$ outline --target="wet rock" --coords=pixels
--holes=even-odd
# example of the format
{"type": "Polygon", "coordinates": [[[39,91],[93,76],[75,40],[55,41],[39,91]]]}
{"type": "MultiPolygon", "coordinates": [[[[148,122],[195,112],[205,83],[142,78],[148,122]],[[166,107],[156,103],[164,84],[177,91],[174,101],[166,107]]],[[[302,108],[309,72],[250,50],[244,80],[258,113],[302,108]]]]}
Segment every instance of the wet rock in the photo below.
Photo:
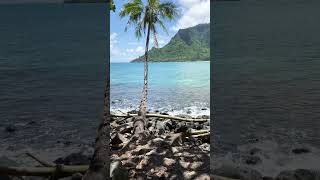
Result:
{"type": "Polygon", "coordinates": [[[166,112],[162,112],[159,114],[164,115],[170,115],[166,112]]]}
{"type": "Polygon", "coordinates": [[[5,129],[6,132],[12,133],[16,131],[16,127],[12,126],[7,126],[5,129]]]}
{"type": "Polygon", "coordinates": [[[155,122],[154,120],[153,126],[155,129],[158,135],[160,135],[164,134],[165,130],[166,130],[166,126],[165,122],[160,121],[156,120],[155,122]]]}
{"type": "Polygon", "coordinates": [[[110,163],[110,178],[113,180],[128,180],[129,175],[128,171],[124,168],[121,162],[122,161],[114,161],[110,163]]]}
{"type": "Polygon", "coordinates": [[[38,124],[34,121],[31,121],[26,124],[28,125],[33,125],[38,124]]]}
{"type": "Polygon", "coordinates": [[[244,163],[250,165],[255,165],[261,163],[262,161],[260,157],[251,155],[252,156],[244,156],[243,159],[244,163]]]}
{"type": "Polygon", "coordinates": [[[261,149],[255,147],[251,149],[250,148],[249,154],[251,155],[255,155],[256,153],[261,152],[261,149]]]}
{"type": "Polygon", "coordinates": [[[119,133],[114,134],[111,138],[111,142],[110,143],[114,146],[116,146],[123,143],[128,141],[127,137],[126,139],[125,136],[119,133]]]}
{"type": "Polygon", "coordinates": [[[128,122],[127,124],[119,129],[119,133],[123,134],[127,133],[131,133],[131,132],[133,129],[133,122],[128,122]]]}
{"type": "Polygon", "coordinates": [[[56,160],[53,162],[57,164],[72,165],[80,165],[89,164],[92,155],[90,152],[90,154],[84,151],[79,151],[81,152],[72,153],[69,155],[65,157],[56,159],[56,160]]]}
{"type": "Polygon", "coordinates": [[[166,166],[171,166],[177,162],[173,159],[169,158],[164,158],[163,160],[163,164],[166,166]]]}
{"type": "Polygon", "coordinates": [[[63,143],[64,145],[68,146],[72,144],[72,141],[67,141],[63,143]]]}
{"type": "Polygon", "coordinates": [[[160,138],[156,138],[151,141],[153,145],[158,146],[156,147],[161,147],[161,146],[166,144],[164,140],[165,139],[160,138]]]}
{"type": "Polygon", "coordinates": [[[297,154],[309,153],[310,151],[310,150],[304,147],[300,147],[302,148],[296,148],[292,149],[292,153],[297,154]]]}
{"type": "Polygon", "coordinates": [[[205,151],[210,152],[210,144],[206,143],[202,144],[198,146],[201,150],[205,151]]]}
{"type": "Polygon", "coordinates": [[[148,159],[145,158],[141,160],[136,167],[136,169],[143,170],[141,169],[145,169],[143,168],[146,167],[148,163],[148,159]]]}
{"type": "Polygon", "coordinates": [[[213,170],[213,174],[230,178],[244,180],[262,180],[262,176],[258,171],[251,169],[243,167],[241,167],[233,165],[224,165],[219,168],[213,170]]]}
{"type": "Polygon", "coordinates": [[[186,133],[187,132],[189,128],[185,125],[181,125],[183,126],[178,127],[175,132],[176,133],[186,133]]]}
{"type": "Polygon", "coordinates": [[[172,120],[165,122],[166,130],[172,131],[173,130],[177,127],[177,123],[174,121],[170,121],[172,120]]]}
{"type": "Polygon", "coordinates": [[[76,173],[72,175],[71,180],[81,180],[83,176],[81,173],[76,173]]]}
{"type": "Polygon", "coordinates": [[[132,110],[127,112],[130,114],[138,114],[138,111],[136,110],[132,110]]]}
{"type": "Polygon", "coordinates": [[[210,116],[206,115],[202,115],[201,118],[202,119],[210,119],[210,116]]]}

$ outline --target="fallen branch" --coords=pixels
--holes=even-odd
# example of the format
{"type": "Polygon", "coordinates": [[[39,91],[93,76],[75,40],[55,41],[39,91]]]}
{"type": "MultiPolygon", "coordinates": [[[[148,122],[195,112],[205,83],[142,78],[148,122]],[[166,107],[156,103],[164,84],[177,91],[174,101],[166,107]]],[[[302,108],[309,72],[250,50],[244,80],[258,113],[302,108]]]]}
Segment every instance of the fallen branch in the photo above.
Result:
{"type": "Polygon", "coordinates": [[[56,164],[44,161],[45,160],[42,160],[29,152],[27,152],[26,155],[27,155],[38,162],[42,165],[46,167],[52,167],[56,166],[56,164]]]}
{"type": "Polygon", "coordinates": [[[60,166],[52,167],[10,167],[0,166],[0,175],[5,175],[24,176],[50,176],[54,173],[58,172],[64,175],[70,175],[76,173],[82,173],[86,172],[89,167],[88,165],[68,166],[62,165],[58,165],[60,166]]]}
{"type": "Polygon", "coordinates": [[[208,138],[210,135],[210,133],[203,133],[201,134],[200,134],[190,135],[195,138],[208,138]]]}
{"type": "MultiPolygon", "coordinates": [[[[166,119],[170,119],[174,120],[190,122],[206,122],[210,120],[208,119],[194,119],[178,117],[174,116],[158,114],[146,114],[146,117],[157,117],[166,119]]],[[[139,115],[137,114],[131,114],[127,113],[129,114],[111,114],[112,117],[134,117],[139,115]]]]}
{"type": "Polygon", "coordinates": [[[199,134],[210,133],[210,130],[191,130],[191,134],[199,134]]]}

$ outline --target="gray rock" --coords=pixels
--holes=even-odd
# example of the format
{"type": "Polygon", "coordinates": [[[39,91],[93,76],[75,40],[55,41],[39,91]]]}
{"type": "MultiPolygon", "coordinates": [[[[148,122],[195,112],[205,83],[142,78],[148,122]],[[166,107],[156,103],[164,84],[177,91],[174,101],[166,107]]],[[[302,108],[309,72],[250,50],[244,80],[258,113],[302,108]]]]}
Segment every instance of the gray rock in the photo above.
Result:
{"type": "Polygon", "coordinates": [[[261,149],[255,147],[251,149],[250,148],[249,154],[251,155],[255,155],[256,153],[261,152],[261,149]]]}
{"type": "Polygon", "coordinates": [[[210,145],[211,144],[205,143],[198,146],[198,147],[204,151],[210,152],[210,145]]]}
{"type": "Polygon", "coordinates": [[[132,110],[127,112],[130,114],[138,114],[138,111],[136,110],[132,110]]]}
{"type": "Polygon", "coordinates": [[[243,167],[232,165],[224,165],[219,168],[213,170],[213,174],[230,178],[244,180],[262,180],[262,176],[258,171],[251,169],[243,167]]]}
{"type": "Polygon", "coordinates": [[[112,161],[110,164],[110,178],[113,180],[128,180],[129,175],[128,171],[124,168],[121,162],[122,161],[112,161]]]}
{"type": "Polygon", "coordinates": [[[57,164],[72,165],[82,165],[89,164],[92,156],[91,152],[81,151],[80,152],[72,153],[69,155],[65,157],[56,159],[54,162],[57,164]]]}
{"type": "Polygon", "coordinates": [[[243,163],[250,165],[255,165],[261,163],[262,161],[260,157],[252,155],[248,156],[244,156],[242,157],[243,159],[243,163]]]}
{"type": "Polygon", "coordinates": [[[16,127],[12,126],[7,126],[5,129],[6,132],[12,133],[16,131],[16,127]]]}
{"type": "Polygon", "coordinates": [[[81,180],[83,176],[81,173],[76,173],[72,175],[71,180],[81,180]]]}
{"type": "Polygon", "coordinates": [[[299,147],[301,148],[296,148],[292,149],[292,151],[294,154],[298,154],[309,153],[310,151],[308,148],[304,147],[299,147]]]}

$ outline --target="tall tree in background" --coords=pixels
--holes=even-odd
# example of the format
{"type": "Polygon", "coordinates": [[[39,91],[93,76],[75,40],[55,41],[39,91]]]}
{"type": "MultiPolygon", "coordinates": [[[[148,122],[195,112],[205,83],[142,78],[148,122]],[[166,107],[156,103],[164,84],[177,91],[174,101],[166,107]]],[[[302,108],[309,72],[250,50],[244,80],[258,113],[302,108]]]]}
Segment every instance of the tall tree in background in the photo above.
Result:
{"type": "Polygon", "coordinates": [[[158,33],[157,26],[159,26],[167,32],[164,22],[166,20],[170,21],[174,19],[178,15],[178,11],[176,5],[171,2],[160,2],[160,0],[148,0],[145,6],[142,0],[130,0],[129,2],[123,5],[123,8],[120,13],[121,18],[125,17],[129,17],[125,31],[127,30],[128,26],[133,26],[135,29],[135,34],[138,39],[141,38],[142,34],[146,36],[145,52],[144,69],[144,84],[142,92],[142,96],[139,108],[138,116],[135,120],[134,125],[134,134],[137,135],[141,133],[145,132],[146,127],[147,123],[146,114],[147,109],[148,75],[148,55],[150,36],[153,36],[155,46],[158,47],[158,43],[157,36],[158,33]]]}

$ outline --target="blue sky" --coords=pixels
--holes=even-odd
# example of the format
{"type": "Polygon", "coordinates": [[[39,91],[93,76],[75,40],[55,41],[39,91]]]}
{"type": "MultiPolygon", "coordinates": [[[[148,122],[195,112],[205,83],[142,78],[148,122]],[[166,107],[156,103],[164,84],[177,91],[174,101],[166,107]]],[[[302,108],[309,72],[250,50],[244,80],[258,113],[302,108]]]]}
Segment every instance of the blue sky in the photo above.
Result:
{"type": "MultiPolygon", "coordinates": [[[[126,23],[128,19],[126,18],[120,19],[119,14],[124,3],[128,2],[128,0],[115,0],[116,12],[110,12],[110,54],[111,58],[110,59],[111,62],[128,62],[142,55],[143,55],[145,46],[145,37],[140,38],[140,40],[137,39],[134,34],[134,27],[129,27],[127,32],[125,32],[126,23]]],[[[160,28],[158,28],[158,41],[159,47],[163,47],[164,45],[168,43],[178,30],[194,26],[198,24],[210,22],[210,0],[170,0],[177,5],[180,13],[179,17],[174,21],[170,22],[166,22],[166,26],[168,30],[168,34],[160,28]]],[[[151,40],[150,49],[153,45],[153,40],[151,40]]],[[[160,0],[160,2],[165,2],[162,0],[160,0]]]]}

